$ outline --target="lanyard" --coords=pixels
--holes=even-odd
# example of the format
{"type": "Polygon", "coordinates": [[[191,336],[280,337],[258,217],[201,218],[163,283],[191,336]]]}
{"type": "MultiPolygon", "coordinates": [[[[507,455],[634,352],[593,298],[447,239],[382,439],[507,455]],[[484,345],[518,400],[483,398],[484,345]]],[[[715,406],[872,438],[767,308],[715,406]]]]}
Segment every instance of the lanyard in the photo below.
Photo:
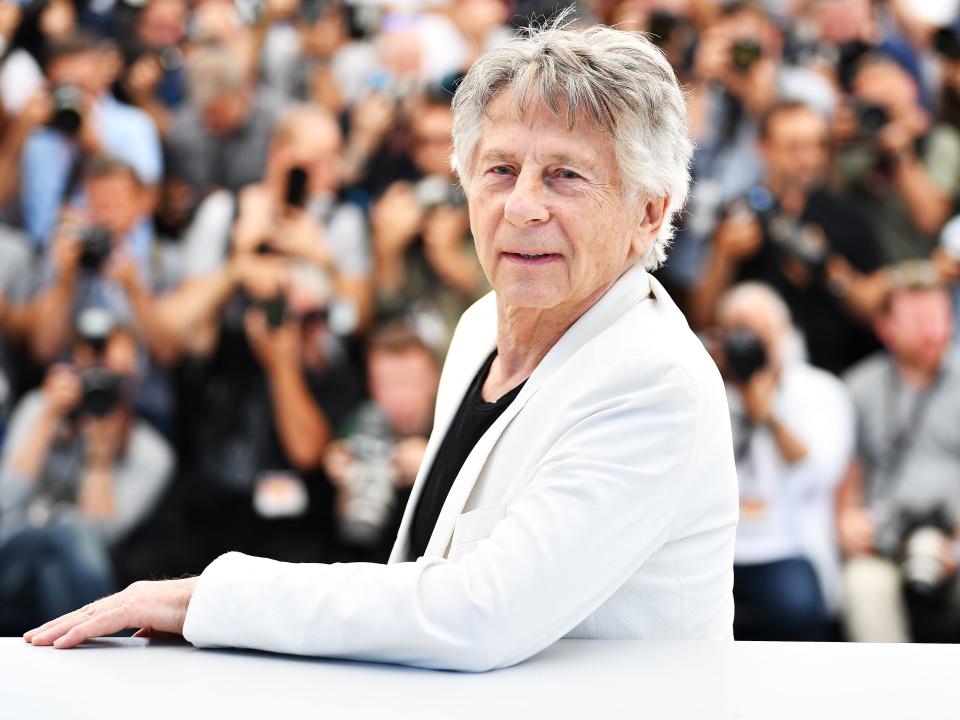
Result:
{"type": "Polygon", "coordinates": [[[898,374],[896,364],[891,360],[889,365],[890,379],[885,397],[885,448],[883,448],[883,477],[888,484],[893,481],[907,454],[928,408],[932,397],[943,375],[943,370],[939,370],[929,385],[920,392],[905,421],[901,421],[899,407],[903,384],[898,374]]]}

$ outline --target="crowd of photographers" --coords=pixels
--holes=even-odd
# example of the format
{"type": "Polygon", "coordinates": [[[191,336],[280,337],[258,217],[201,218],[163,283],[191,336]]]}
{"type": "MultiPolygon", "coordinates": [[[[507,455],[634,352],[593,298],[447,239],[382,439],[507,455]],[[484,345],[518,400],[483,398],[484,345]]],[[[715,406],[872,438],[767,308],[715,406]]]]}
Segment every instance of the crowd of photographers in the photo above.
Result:
{"type": "MultiPolygon", "coordinates": [[[[429,436],[442,357],[460,312],[489,289],[473,251],[465,199],[449,168],[452,89],[474,58],[554,3],[496,0],[390,3],[325,0],[0,0],[0,632],[17,633],[134,580],[195,573],[230,548],[295,562],[385,559],[429,436]]],[[[651,34],[687,88],[692,132],[697,142],[693,191],[667,264],[657,272],[717,360],[727,384],[741,496],[735,570],[736,634],[765,639],[956,640],[960,634],[960,360],[954,350],[960,293],[960,102],[960,2],[911,0],[591,0],[578,7],[580,19],[651,34]]]]}

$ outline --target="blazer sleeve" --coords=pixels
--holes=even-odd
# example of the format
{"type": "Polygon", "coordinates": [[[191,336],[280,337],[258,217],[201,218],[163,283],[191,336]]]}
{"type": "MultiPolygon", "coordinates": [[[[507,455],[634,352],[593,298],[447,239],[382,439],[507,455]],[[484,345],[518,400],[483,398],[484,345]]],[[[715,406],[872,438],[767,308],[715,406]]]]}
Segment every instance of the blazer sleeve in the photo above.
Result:
{"type": "Polygon", "coordinates": [[[603,378],[569,404],[577,414],[536,466],[520,497],[476,548],[455,561],[433,556],[399,564],[288,564],[231,552],[218,558],[202,573],[186,615],[184,635],[193,645],[242,647],[289,653],[392,662],[432,668],[479,671],[512,665],[546,648],[591,614],[668,540],[688,491],[701,433],[694,382],[681,366],[640,369],[634,362],[605,369],[603,378]]]}

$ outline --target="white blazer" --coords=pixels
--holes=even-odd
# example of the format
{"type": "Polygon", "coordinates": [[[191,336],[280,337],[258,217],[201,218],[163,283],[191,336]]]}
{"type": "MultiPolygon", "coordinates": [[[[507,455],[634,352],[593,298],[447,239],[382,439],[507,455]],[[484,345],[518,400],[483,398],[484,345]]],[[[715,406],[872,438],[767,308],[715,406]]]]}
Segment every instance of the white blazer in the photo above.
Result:
{"type": "Polygon", "coordinates": [[[439,385],[434,427],[389,563],[290,564],[228,552],[209,565],[201,575],[186,615],[184,636],[196,646],[231,646],[301,654],[385,661],[435,668],[483,670],[516,664],[562,637],[732,639],[732,571],[738,495],[725,390],[717,369],[662,286],[639,265],[628,271],[563,335],[534,371],[519,394],[470,452],[449,493],[423,558],[406,562],[409,527],[429,467],[468,386],[496,341],[496,298],[491,292],[464,313],[450,346],[439,385]]]}

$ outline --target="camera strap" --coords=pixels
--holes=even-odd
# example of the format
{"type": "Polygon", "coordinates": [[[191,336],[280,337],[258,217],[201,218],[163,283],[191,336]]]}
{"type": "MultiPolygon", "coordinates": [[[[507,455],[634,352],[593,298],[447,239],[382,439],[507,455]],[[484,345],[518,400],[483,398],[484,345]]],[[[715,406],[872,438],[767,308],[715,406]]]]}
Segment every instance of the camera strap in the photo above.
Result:
{"type": "Polygon", "coordinates": [[[890,378],[885,396],[885,420],[884,477],[887,483],[892,483],[908,452],[923,419],[929,407],[930,401],[943,376],[943,369],[939,370],[929,385],[919,393],[906,417],[902,418],[900,406],[904,384],[899,376],[895,362],[891,359],[889,364],[890,378]]]}

